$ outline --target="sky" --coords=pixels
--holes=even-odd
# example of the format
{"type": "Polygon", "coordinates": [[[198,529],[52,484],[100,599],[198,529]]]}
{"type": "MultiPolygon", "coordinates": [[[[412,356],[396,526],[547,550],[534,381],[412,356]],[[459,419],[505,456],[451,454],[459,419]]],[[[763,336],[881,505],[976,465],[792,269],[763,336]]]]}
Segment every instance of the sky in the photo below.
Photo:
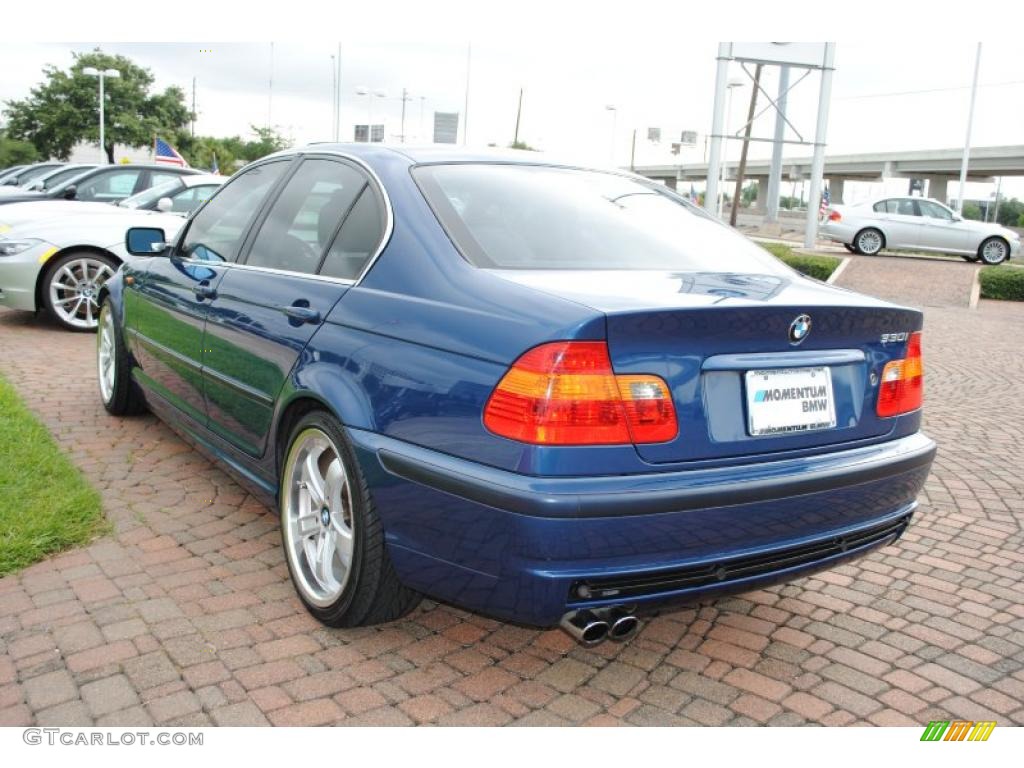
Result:
{"type": "MultiPolygon", "coordinates": [[[[703,160],[711,119],[717,41],[712,37],[677,45],[653,45],[642,35],[614,41],[584,36],[571,40],[539,39],[531,46],[493,36],[474,42],[448,39],[404,41],[341,37],[341,139],[351,140],[354,123],[366,123],[371,104],[358,87],[385,93],[372,101],[372,122],[385,122],[388,142],[399,142],[402,89],[407,89],[405,136],[410,143],[429,142],[432,111],[465,112],[468,67],[468,144],[507,144],[513,139],[519,90],[524,90],[519,138],[536,147],[593,164],[629,165],[633,130],[637,129],[636,164],[703,160]],[[675,158],[667,152],[670,138],[684,129],[698,132],[698,145],[675,158]],[[662,143],[647,142],[647,128],[661,128],[662,143]]],[[[41,76],[43,65],[70,66],[73,52],[97,48],[127,56],[153,72],[158,89],[175,84],[190,94],[195,77],[199,133],[220,136],[248,133],[250,125],[272,125],[299,144],[332,138],[332,55],[337,53],[338,42],[84,43],[6,43],[0,52],[0,102],[24,97],[41,76]]],[[[926,46],[838,42],[827,141],[829,154],[959,147],[964,143],[976,42],[956,42],[926,46]]],[[[1024,144],[1024,75],[1016,40],[984,43],[972,136],[974,146],[1024,144]]],[[[807,140],[813,137],[819,75],[813,74],[791,91],[790,119],[807,140]]],[[[735,63],[729,75],[747,82],[734,93],[730,124],[735,131],[744,121],[751,91],[749,80],[735,63]]],[[[882,192],[882,185],[847,184],[847,198],[882,192]]],[[[770,136],[775,116],[770,109],[754,125],[754,135],[770,136]]],[[[1024,197],[1024,179],[1005,179],[1002,193],[1024,197]]],[[[967,197],[988,197],[995,185],[970,184],[967,197]]],[[[776,69],[769,69],[761,83],[770,94],[776,94],[776,69]]],[[[770,155],[769,144],[752,144],[751,157],[770,155]]],[[[788,147],[787,157],[809,156],[810,147],[788,147]]],[[[906,181],[887,184],[886,193],[905,190],[906,181]]],[[[731,142],[730,158],[738,157],[739,142],[731,142]]],[[[762,97],[757,110],[769,105],[762,97]]]]}

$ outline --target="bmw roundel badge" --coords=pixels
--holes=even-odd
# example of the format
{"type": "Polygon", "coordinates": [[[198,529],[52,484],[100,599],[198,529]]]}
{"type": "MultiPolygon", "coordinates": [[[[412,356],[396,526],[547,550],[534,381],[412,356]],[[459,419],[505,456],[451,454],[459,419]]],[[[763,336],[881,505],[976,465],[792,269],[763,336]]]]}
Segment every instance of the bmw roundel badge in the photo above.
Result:
{"type": "Polygon", "coordinates": [[[810,333],[812,322],[810,316],[806,314],[801,314],[789,325],[789,340],[791,344],[796,345],[800,344],[810,333]]]}

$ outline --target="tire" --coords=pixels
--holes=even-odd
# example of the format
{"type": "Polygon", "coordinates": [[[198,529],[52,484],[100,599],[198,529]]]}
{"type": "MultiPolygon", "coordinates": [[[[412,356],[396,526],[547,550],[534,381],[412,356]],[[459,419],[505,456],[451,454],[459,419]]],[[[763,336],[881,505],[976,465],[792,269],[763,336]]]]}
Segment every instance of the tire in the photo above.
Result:
{"type": "Polygon", "coordinates": [[[876,255],[885,247],[885,239],[883,233],[879,230],[875,228],[865,228],[857,233],[854,239],[854,245],[858,253],[869,256],[876,255]]]}
{"type": "Polygon", "coordinates": [[[41,287],[42,303],[49,315],[66,329],[77,331],[94,331],[98,323],[99,306],[97,298],[102,284],[118,270],[119,262],[111,256],[89,252],[70,252],[56,258],[47,268],[41,287]]]}
{"type": "Polygon", "coordinates": [[[858,253],[858,251],[856,247],[851,244],[843,243],[844,248],[849,252],[854,254],[858,253]]]}
{"type": "Polygon", "coordinates": [[[1008,259],[1010,251],[1008,243],[1002,237],[995,236],[990,237],[983,241],[978,251],[978,257],[987,265],[997,265],[1002,263],[1008,259]]]}
{"type": "Polygon", "coordinates": [[[353,627],[389,622],[406,615],[420,603],[421,595],[400,583],[387,551],[382,524],[352,447],[339,422],[324,410],[307,413],[292,429],[282,463],[278,503],[286,562],[296,591],[308,611],[323,624],[333,627],[353,627]]]}
{"type": "Polygon", "coordinates": [[[141,393],[131,379],[128,355],[108,299],[102,302],[99,314],[97,337],[97,370],[101,400],[106,410],[113,415],[122,416],[139,414],[145,410],[145,402],[141,393]]]}

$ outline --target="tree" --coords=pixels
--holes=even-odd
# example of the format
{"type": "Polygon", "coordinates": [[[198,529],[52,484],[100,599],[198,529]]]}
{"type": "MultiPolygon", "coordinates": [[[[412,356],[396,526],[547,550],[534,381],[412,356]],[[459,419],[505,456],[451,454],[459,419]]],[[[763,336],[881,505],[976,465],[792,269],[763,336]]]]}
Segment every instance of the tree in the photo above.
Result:
{"type": "Polygon", "coordinates": [[[192,167],[199,168],[211,168],[215,154],[218,166],[222,173],[229,174],[243,165],[290,146],[291,141],[272,128],[249,126],[256,139],[247,141],[238,136],[219,138],[204,136],[192,137],[187,131],[181,130],[176,137],[176,147],[192,167]]]}
{"type": "Polygon", "coordinates": [[[106,100],[105,111],[105,151],[108,162],[113,163],[115,143],[135,147],[150,146],[156,135],[173,135],[189,121],[191,114],[185,104],[183,90],[173,86],[160,93],[149,94],[154,78],[148,69],[140,67],[124,56],[106,54],[98,49],[88,53],[73,53],[74,62],[67,72],[50,65],[43,68],[44,81],[31,90],[27,99],[7,101],[8,132],[11,137],[30,141],[41,155],[66,160],[76,144],[83,141],[99,143],[97,77],[82,74],[85,67],[119,70],[120,77],[105,79],[106,100]]]}
{"type": "Polygon", "coordinates": [[[980,206],[974,203],[968,202],[965,201],[962,207],[961,214],[965,220],[966,219],[980,221],[982,218],[982,210],[980,206]]]}
{"type": "Polygon", "coordinates": [[[741,205],[745,207],[749,207],[756,201],[758,190],[758,182],[751,182],[743,187],[741,198],[741,205]]]}
{"type": "Polygon", "coordinates": [[[1018,225],[1022,214],[1024,214],[1024,203],[1015,198],[1008,200],[1001,200],[997,217],[998,223],[1004,226],[1013,226],[1018,225]]]}
{"type": "Polygon", "coordinates": [[[534,147],[530,145],[524,141],[514,141],[508,145],[510,149],[532,151],[539,151],[534,147]]]}
{"type": "Polygon", "coordinates": [[[8,138],[5,134],[0,134],[0,168],[5,168],[16,165],[28,164],[37,160],[38,153],[33,145],[25,141],[8,138]]]}

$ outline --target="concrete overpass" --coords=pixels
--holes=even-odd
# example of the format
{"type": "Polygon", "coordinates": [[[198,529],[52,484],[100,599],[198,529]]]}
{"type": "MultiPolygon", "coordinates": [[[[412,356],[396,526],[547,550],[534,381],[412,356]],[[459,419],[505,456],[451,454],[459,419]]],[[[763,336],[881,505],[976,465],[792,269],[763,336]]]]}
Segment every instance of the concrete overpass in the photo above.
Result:
{"type": "MultiPolygon", "coordinates": [[[[844,180],[879,181],[888,178],[920,178],[929,180],[928,196],[945,202],[948,198],[947,187],[950,178],[958,181],[963,149],[951,149],[826,156],[823,175],[828,180],[831,198],[835,202],[842,202],[844,180]]],[[[971,148],[968,181],[989,181],[996,176],[1024,176],[1024,145],[971,148]]],[[[640,175],[662,181],[674,189],[679,181],[706,180],[708,163],[639,166],[634,169],[640,175]]],[[[763,210],[771,159],[748,160],[745,178],[759,182],[756,209],[763,210]]],[[[812,158],[782,159],[783,180],[795,181],[809,178],[812,158]]],[[[731,161],[727,166],[727,173],[734,174],[737,164],[731,161]]]]}

